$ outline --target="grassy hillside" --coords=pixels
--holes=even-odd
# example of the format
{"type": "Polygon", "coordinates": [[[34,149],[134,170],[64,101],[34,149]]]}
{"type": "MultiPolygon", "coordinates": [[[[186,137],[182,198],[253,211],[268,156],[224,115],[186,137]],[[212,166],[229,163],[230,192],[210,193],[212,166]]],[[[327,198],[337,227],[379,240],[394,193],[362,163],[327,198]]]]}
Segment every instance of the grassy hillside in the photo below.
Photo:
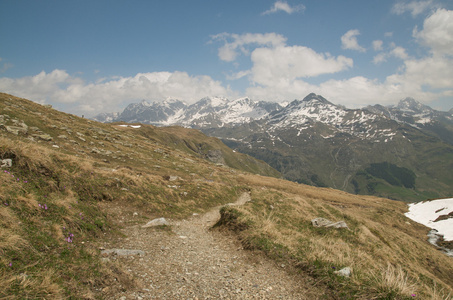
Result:
{"type": "Polygon", "coordinates": [[[427,229],[403,216],[407,209],[402,202],[368,196],[356,196],[336,190],[315,188],[286,181],[246,175],[239,178],[240,183],[252,187],[251,192],[252,201],[241,207],[224,207],[221,211],[222,217],[216,226],[236,232],[246,248],[261,251],[284,266],[292,267],[292,271],[311,278],[313,284],[325,286],[328,299],[452,299],[453,275],[451,268],[453,264],[452,258],[435,250],[426,241],[427,229]],[[311,220],[319,217],[328,219],[335,222],[344,221],[349,228],[322,228],[312,226],[311,220]],[[340,277],[334,272],[346,267],[352,268],[351,278],[340,277]]]}
{"type": "Polygon", "coordinates": [[[0,160],[11,160],[13,166],[0,169],[0,299],[49,298],[101,299],[115,294],[115,290],[127,289],[134,285],[134,280],[119,262],[101,261],[99,246],[103,241],[121,237],[118,229],[124,225],[104,211],[105,206],[119,206],[126,213],[140,211],[139,224],[157,217],[181,219],[195,213],[201,213],[215,206],[229,202],[245,191],[250,191],[253,201],[240,208],[224,208],[221,228],[235,229],[245,246],[255,251],[261,251],[304,276],[308,276],[316,286],[324,285],[330,298],[403,299],[415,293],[419,299],[447,299],[453,285],[453,260],[438,251],[425,240],[428,229],[405,218],[406,207],[404,203],[372,197],[351,195],[337,190],[315,188],[248,172],[279,176],[276,172],[261,162],[231,151],[216,139],[208,138],[197,131],[173,127],[167,128],[119,126],[121,124],[102,124],[59,112],[51,108],[5,94],[0,94],[0,160]],[[351,230],[313,228],[310,222],[312,217],[323,217],[338,221],[345,220],[351,230]],[[348,265],[354,270],[350,279],[339,277],[332,272],[348,265]],[[227,166],[244,168],[239,170],[227,166]]]}

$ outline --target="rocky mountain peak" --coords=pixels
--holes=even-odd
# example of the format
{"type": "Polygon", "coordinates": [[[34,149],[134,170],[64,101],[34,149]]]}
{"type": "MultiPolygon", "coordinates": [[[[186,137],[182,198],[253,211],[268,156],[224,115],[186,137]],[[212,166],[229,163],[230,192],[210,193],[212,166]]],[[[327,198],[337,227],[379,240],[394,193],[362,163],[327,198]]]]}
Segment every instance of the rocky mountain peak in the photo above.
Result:
{"type": "Polygon", "coordinates": [[[325,104],[335,105],[334,104],[330,102],[326,99],[320,95],[316,95],[315,93],[311,93],[305,97],[302,101],[307,102],[311,101],[312,102],[317,102],[315,101],[325,104]]]}
{"type": "Polygon", "coordinates": [[[397,108],[401,110],[406,111],[417,113],[427,113],[433,111],[429,106],[424,105],[421,103],[412,98],[408,97],[407,98],[400,100],[397,106],[397,108]]]}
{"type": "Polygon", "coordinates": [[[143,99],[140,103],[141,106],[146,107],[151,106],[151,103],[143,99]]]}
{"type": "Polygon", "coordinates": [[[215,97],[217,96],[212,97],[208,96],[203,98],[199,101],[196,103],[199,103],[203,105],[210,105],[213,107],[220,107],[226,105],[228,101],[229,100],[223,97],[215,97]]]}
{"type": "Polygon", "coordinates": [[[286,108],[291,110],[298,109],[302,109],[308,107],[317,107],[321,105],[323,106],[327,105],[328,106],[337,106],[335,105],[324,98],[322,96],[312,93],[308,95],[302,100],[297,100],[297,99],[293,101],[286,106],[286,108]]]}

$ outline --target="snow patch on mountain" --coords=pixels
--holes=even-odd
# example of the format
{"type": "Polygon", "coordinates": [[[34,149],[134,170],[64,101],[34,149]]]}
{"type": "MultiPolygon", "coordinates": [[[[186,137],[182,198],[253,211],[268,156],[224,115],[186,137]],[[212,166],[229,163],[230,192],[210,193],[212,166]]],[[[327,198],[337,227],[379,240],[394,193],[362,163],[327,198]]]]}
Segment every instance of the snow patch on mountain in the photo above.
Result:
{"type": "Polygon", "coordinates": [[[415,203],[409,204],[409,211],[405,215],[409,218],[416,222],[438,231],[438,234],[443,235],[445,241],[453,241],[453,197],[448,199],[443,199],[430,201],[426,201],[415,203]]]}

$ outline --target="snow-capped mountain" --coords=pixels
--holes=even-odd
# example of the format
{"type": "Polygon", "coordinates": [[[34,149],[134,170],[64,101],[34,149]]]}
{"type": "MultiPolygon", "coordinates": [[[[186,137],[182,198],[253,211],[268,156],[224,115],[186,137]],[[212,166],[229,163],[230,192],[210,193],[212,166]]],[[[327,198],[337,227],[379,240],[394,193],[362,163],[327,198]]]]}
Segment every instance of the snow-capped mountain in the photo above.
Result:
{"type": "Polygon", "coordinates": [[[118,115],[117,121],[123,121],[131,123],[136,123],[141,122],[142,124],[144,120],[150,120],[150,122],[145,122],[157,125],[170,125],[170,121],[176,117],[174,116],[178,116],[178,113],[183,111],[186,106],[184,102],[174,99],[169,98],[161,102],[156,102],[150,103],[144,100],[139,103],[134,103],[127,106],[122,113],[118,115]]]}
{"type": "Polygon", "coordinates": [[[400,100],[397,106],[389,106],[385,107],[380,105],[368,106],[367,109],[375,113],[382,114],[395,120],[401,122],[407,123],[417,127],[421,127],[427,124],[435,122],[440,118],[444,117],[453,121],[452,115],[448,113],[435,110],[428,106],[424,105],[417,101],[412,98],[407,98],[400,100]]]}
{"type": "Polygon", "coordinates": [[[422,104],[411,98],[401,99],[397,106],[389,106],[385,107],[381,105],[368,106],[366,109],[373,113],[380,114],[401,123],[407,124],[423,131],[434,135],[451,144],[453,144],[453,136],[452,132],[453,128],[453,109],[448,112],[434,110],[430,107],[422,104]]]}
{"type": "Polygon", "coordinates": [[[316,124],[323,124],[330,128],[330,137],[337,133],[343,133],[362,138],[390,137],[395,135],[389,131],[389,126],[381,126],[388,125],[388,120],[379,115],[366,110],[359,109],[353,110],[338,106],[330,102],[321,96],[314,94],[310,94],[302,100],[295,100],[283,109],[274,113],[270,114],[268,124],[269,122],[271,132],[277,131],[283,128],[296,128],[299,136],[305,130],[312,128],[316,124]]]}
{"type": "Polygon", "coordinates": [[[319,186],[326,186],[362,194],[371,194],[399,199],[411,200],[424,199],[424,197],[447,197],[453,194],[453,112],[439,112],[410,98],[402,99],[397,106],[386,106],[376,105],[361,109],[348,109],[342,106],[336,105],[319,95],[310,94],[301,100],[294,100],[284,107],[278,104],[242,98],[231,101],[220,97],[206,97],[191,105],[172,99],[161,102],[149,103],[145,101],[129,105],[114,121],[136,122],[158,125],[176,125],[199,129],[206,134],[220,138],[230,147],[265,161],[283,174],[286,179],[319,186]]]}
{"type": "Polygon", "coordinates": [[[233,126],[262,119],[269,115],[270,112],[277,111],[282,107],[277,103],[272,103],[261,101],[255,101],[248,98],[241,98],[231,101],[226,98],[218,97],[206,97],[193,104],[187,105],[181,101],[173,99],[167,99],[162,102],[156,102],[150,103],[144,100],[139,103],[134,103],[127,106],[122,113],[118,113],[114,116],[110,116],[106,119],[106,114],[100,114],[92,119],[103,122],[121,121],[133,123],[137,122],[159,126],[179,125],[187,127],[198,128],[205,128],[229,126],[233,126]]]}

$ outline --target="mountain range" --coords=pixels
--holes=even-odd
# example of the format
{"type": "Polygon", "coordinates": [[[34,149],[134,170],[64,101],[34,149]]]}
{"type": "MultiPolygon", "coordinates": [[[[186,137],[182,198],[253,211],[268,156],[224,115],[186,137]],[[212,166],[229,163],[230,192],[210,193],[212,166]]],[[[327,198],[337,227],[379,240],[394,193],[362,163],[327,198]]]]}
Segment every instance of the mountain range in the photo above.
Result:
{"type": "Polygon", "coordinates": [[[286,179],[317,186],[330,187],[360,194],[368,194],[408,201],[423,200],[429,198],[447,197],[453,195],[453,111],[445,112],[435,110],[410,98],[403,99],[395,106],[374,105],[359,109],[349,109],[332,103],[323,97],[312,93],[301,100],[295,100],[286,105],[242,98],[231,101],[220,97],[206,97],[191,105],[175,99],[151,103],[144,101],[127,106],[122,113],[98,115],[94,119],[101,122],[122,121],[130,123],[141,123],[162,126],[176,125],[198,129],[207,135],[218,137],[231,148],[265,161],[280,172],[286,179]]]}

